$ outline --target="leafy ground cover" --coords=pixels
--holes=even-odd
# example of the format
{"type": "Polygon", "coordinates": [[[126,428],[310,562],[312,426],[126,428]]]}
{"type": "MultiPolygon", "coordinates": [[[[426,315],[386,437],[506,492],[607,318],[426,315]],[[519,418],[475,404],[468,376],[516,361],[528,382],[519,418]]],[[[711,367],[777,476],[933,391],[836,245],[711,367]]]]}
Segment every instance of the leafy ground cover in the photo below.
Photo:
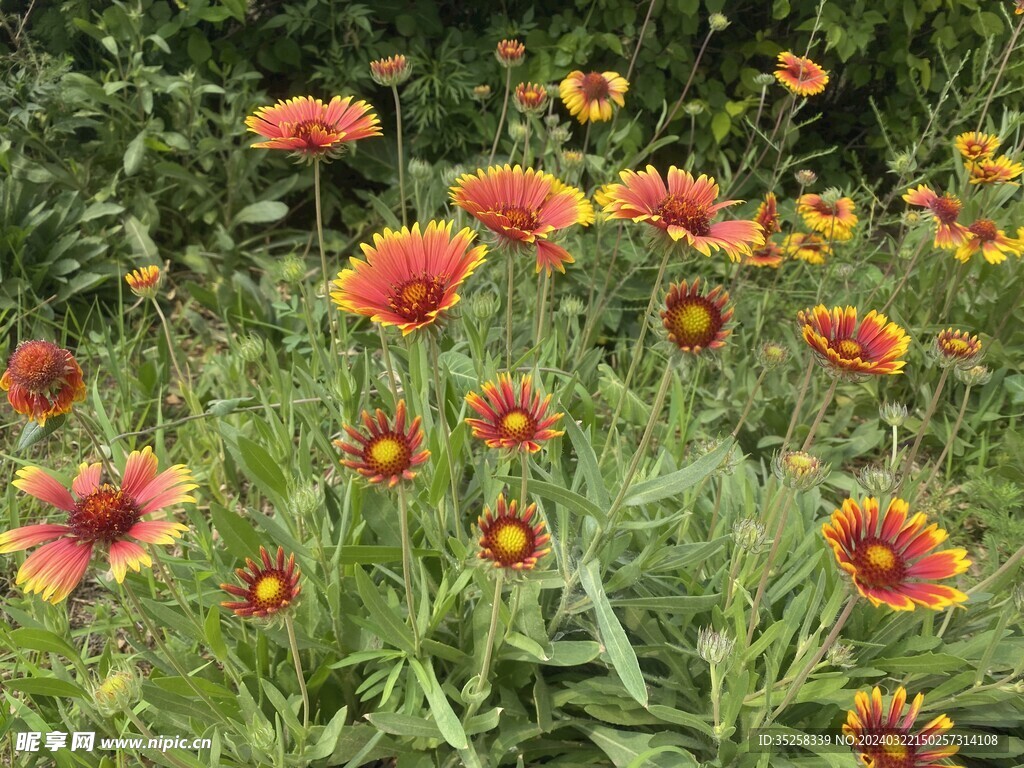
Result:
{"type": "MultiPolygon", "coordinates": [[[[3,236],[0,330],[10,342],[2,378],[5,517],[0,526],[0,757],[11,765],[322,766],[1018,766],[1024,758],[1023,446],[1022,442],[1021,134],[1018,1],[962,14],[985,43],[922,90],[912,132],[879,114],[867,155],[827,145],[829,95],[864,75],[832,6],[772,8],[788,38],[757,52],[762,71],[721,79],[744,108],[718,112],[712,99],[718,38],[737,33],[723,6],[693,22],[693,55],[652,112],[643,61],[679,20],[655,2],[644,5],[629,44],[601,63],[565,58],[551,28],[486,40],[487,57],[445,68],[443,52],[385,51],[368,8],[346,5],[337,22],[380,54],[340,96],[320,90],[321,75],[276,101],[260,90],[260,75],[227,43],[214,54],[206,35],[218,25],[284,30],[288,42],[319,19],[320,3],[290,4],[276,16],[241,4],[67,6],[67,27],[11,14],[0,151],[3,236]],[[46,51],[71,28],[106,70],[46,51]],[[174,47],[209,67],[175,72],[153,62],[174,47]],[[151,737],[209,738],[202,747],[148,745],[151,737]],[[59,741],[74,733],[96,734],[90,750],[59,741]],[[143,737],[138,745],[101,746],[110,737],[143,737]],[[425,96],[430,77],[452,90],[425,96]],[[456,156],[442,149],[448,120],[456,156]]],[[[275,44],[259,66],[301,54],[275,44]]]]}

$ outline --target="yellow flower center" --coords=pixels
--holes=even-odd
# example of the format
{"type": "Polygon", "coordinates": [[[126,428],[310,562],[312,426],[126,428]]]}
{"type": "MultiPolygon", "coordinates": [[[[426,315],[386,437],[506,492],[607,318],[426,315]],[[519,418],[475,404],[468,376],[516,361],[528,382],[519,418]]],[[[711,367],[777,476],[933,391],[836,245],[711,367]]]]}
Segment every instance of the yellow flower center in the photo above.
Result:
{"type": "Polygon", "coordinates": [[[668,225],[681,227],[696,236],[707,236],[710,232],[710,214],[706,207],[687,198],[670,193],[654,211],[668,225]]]}
{"type": "Polygon", "coordinates": [[[966,341],[960,338],[951,338],[946,340],[943,345],[945,353],[950,356],[958,357],[967,355],[971,347],[966,341]]]}
{"type": "Polygon", "coordinates": [[[105,484],[92,493],[78,500],[73,510],[69,513],[68,524],[76,536],[87,541],[113,542],[127,533],[139,521],[140,511],[134,500],[118,488],[105,484]]]}
{"type": "Polygon", "coordinates": [[[274,611],[286,604],[289,592],[289,587],[279,573],[272,571],[262,575],[251,588],[251,602],[262,610],[274,611]]]}
{"type": "Polygon", "coordinates": [[[873,537],[861,543],[852,554],[852,560],[855,567],[858,580],[869,587],[892,587],[902,583],[905,570],[905,564],[900,556],[889,542],[873,537]]]}
{"type": "Polygon", "coordinates": [[[675,343],[683,350],[691,350],[697,348],[705,348],[714,341],[722,325],[721,313],[714,303],[701,296],[690,296],[667,308],[664,314],[665,325],[675,343]]]}
{"type": "Polygon", "coordinates": [[[804,452],[797,451],[786,454],[784,460],[787,469],[794,474],[802,476],[817,470],[820,464],[818,459],[804,452]]]}
{"type": "Polygon", "coordinates": [[[534,529],[518,517],[510,514],[496,519],[486,528],[481,544],[493,554],[492,559],[503,566],[508,567],[521,563],[535,551],[534,540],[534,529]]]}
{"type": "Polygon", "coordinates": [[[526,535],[522,529],[517,526],[509,525],[501,528],[495,533],[495,546],[509,553],[517,553],[522,551],[526,547],[527,541],[526,535]]]}
{"type": "Polygon", "coordinates": [[[292,135],[303,140],[312,146],[319,146],[320,142],[312,139],[314,132],[320,132],[329,134],[333,132],[333,126],[329,126],[318,120],[306,120],[296,124],[292,130],[292,135]]]}
{"type": "Polygon", "coordinates": [[[445,282],[443,277],[423,273],[400,284],[392,286],[391,293],[388,303],[395,312],[411,322],[420,322],[428,318],[429,314],[440,309],[445,290],[445,282]]]}
{"type": "Polygon", "coordinates": [[[396,475],[408,468],[410,460],[410,451],[405,441],[395,434],[386,434],[378,437],[367,446],[364,458],[368,466],[377,474],[388,476],[396,475]]]}
{"type": "Polygon", "coordinates": [[[832,345],[834,350],[838,353],[841,358],[849,360],[860,357],[862,350],[861,344],[851,339],[843,339],[836,342],[832,345]]]}
{"type": "Polygon", "coordinates": [[[508,221],[507,227],[525,232],[531,232],[535,231],[538,225],[538,216],[536,210],[514,205],[502,205],[497,208],[496,212],[505,217],[508,221]]]}
{"type": "Polygon", "coordinates": [[[514,439],[521,442],[532,438],[534,433],[534,427],[533,420],[524,410],[516,409],[505,414],[501,420],[501,429],[503,436],[514,439]]]}

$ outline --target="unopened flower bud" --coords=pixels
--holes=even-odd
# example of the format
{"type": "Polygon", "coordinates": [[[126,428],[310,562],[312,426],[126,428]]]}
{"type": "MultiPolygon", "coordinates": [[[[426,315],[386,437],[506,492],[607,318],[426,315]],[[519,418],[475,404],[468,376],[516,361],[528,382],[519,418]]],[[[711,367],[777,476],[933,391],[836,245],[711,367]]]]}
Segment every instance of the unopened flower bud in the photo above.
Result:
{"type": "Polygon", "coordinates": [[[881,420],[890,426],[898,427],[903,425],[908,415],[908,410],[905,404],[897,402],[891,402],[885,401],[879,408],[879,415],[881,420]]]}
{"type": "Polygon", "coordinates": [[[474,87],[472,91],[472,97],[478,101],[485,101],[491,94],[491,86],[486,84],[481,84],[474,87]]]}
{"type": "Polygon", "coordinates": [[[956,368],[954,372],[958,379],[967,386],[982,386],[988,383],[992,375],[990,369],[984,365],[976,365],[967,369],[956,368]]]}
{"type": "Polygon", "coordinates": [[[901,220],[906,226],[911,227],[918,225],[924,220],[920,212],[908,209],[901,214],[901,220]]]}
{"type": "Polygon", "coordinates": [[[816,457],[802,451],[786,451],[776,454],[773,460],[773,470],[777,478],[785,486],[800,491],[806,491],[820,484],[830,472],[830,465],[824,464],[816,457]]]}
{"type": "Polygon", "coordinates": [[[765,526],[753,518],[744,518],[735,522],[732,527],[732,535],[737,547],[746,552],[756,553],[761,551],[767,539],[765,526]]]}
{"type": "Polygon", "coordinates": [[[135,670],[127,667],[121,667],[111,670],[107,677],[93,687],[92,691],[93,701],[98,710],[106,716],[111,716],[129,709],[138,701],[141,691],[141,682],[135,670]]]}
{"type": "Polygon", "coordinates": [[[304,279],[306,271],[305,261],[295,254],[290,254],[280,262],[278,270],[279,277],[281,281],[289,284],[296,284],[300,282],[304,279]]]}
{"type": "Polygon", "coordinates": [[[471,315],[477,320],[481,322],[486,322],[497,314],[500,304],[497,295],[491,292],[480,292],[472,295],[469,299],[468,304],[471,315]]]}
{"type": "Polygon", "coordinates": [[[294,519],[303,519],[308,520],[313,519],[323,511],[323,496],[320,488],[316,483],[296,482],[290,490],[288,501],[289,510],[294,519]]]}
{"type": "MultiPolygon", "coordinates": [[[[698,438],[692,442],[687,452],[688,457],[693,461],[714,451],[722,445],[724,439],[716,437],[698,438]]],[[[742,453],[736,450],[734,445],[721,460],[719,464],[712,472],[713,476],[720,477],[732,475],[741,462],[743,457],[742,453]]]]}
{"type": "Polygon", "coordinates": [[[807,187],[812,185],[817,181],[817,177],[816,173],[808,169],[802,169],[795,172],[794,176],[798,184],[802,187],[807,187]]]}
{"type": "Polygon", "coordinates": [[[760,73],[755,75],[753,79],[755,84],[761,88],[765,88],[773,84],[776,80],[775,76],[771,73],[760,73]]]}
{"type": "Polygon", "coordinates": [[[720,13],[711,13],[708,19],[710,29],[714,32],[719,32],[725,30],[731,23],[727,17],[720,13]]]}
{"type": "Polygon", "coordinates": [[[917,168],[917,164],[913,154],[906,152],[900,152],[887,162],[890,172],[895,173],[901,176],[911,174],[917,168]]]}
{"type": "Polygon", "coordinates": [[[558,115],[554,114],[548,114],[544,119],[545,126],[550,130],[554,128],[560,124],[560,119],[558,115]]]}
{"type": "Polygon", "coordinates": [[[869,465],[858,471],[857,476],[858,481],[864,489],[874,496],[881,496],[891,493],[899,485],[900,477],[889,468],[883,465],[869,465]]]}
{"type": "Polygon", "coordinates": [[[772,370],[783,365],[788,361],[790,353],[788,348],[780,342],[769,340],[759,346],[756,353],[756,357],[758,364],[767,369],[772,370]]]}
{"type": "Polygon", "coordinates": [[[542,85],[527,82],[518,84],[514,93],[514,103],[517,110],[524,114],[538,114],[544,110],[548,100],[547,89],[542,85]]]}
{"type": "Polygon", "coordinates": [[[705,105],[703,101],[699,100],[693,100],[684,105],[683,109],[686,114],[692,117],[700,116],[705,110],[705,105]]]}
{"type": "Polygon", "coordinates": [[[548,134],[552,141],[557,144],[563,144],[571,138],[571,129],[566,125],[562,124],[558,124],[552,127],[551,127],[548,134]]]}
{"type": "Polygon", "coordinates": [[[516,143],[522,140],[526,137],[527,126],[525,122],[517,121],[509,121],[508,128],[509,135],[516,143]]]}
{"type": "Polygon", "coordinates": [[[1018,613],[1024,615],[1024,583],[1019,583],[1013,588],[1012,596],[1015,607],[1018,613]]]}
{"type": "Polygon", "coordinates": [[[561,155],[562,163],[565,168],[570,169],[578,168],[582,165],[584,158],[582,152],[574,150],[565,150],[561,155]]]}
{"type": "Polygon", "coordinates": [[[466,173],[465,165],[457,164],[446,168],[442,171],[441,176],[443,184],[447,187],[451,186],[462,176],[466,173]]]}
{"type": "Polygon", "coordinates": [[[821,195],[822,201],[828,205],[833,206],[844,196],[842,191],[835,187],[830,187],[823,191],[821,195]]]}
{"type": "Polygon", "coordinates": [[[150,299],[155,297],[159,289],[159,284],[161,280],[161,272],[159,266],[146,266],[128,273],[125,278],[133,294],[141,298],[150,299]]]}
{"type": "Polygon", "coordinates": [[[266,754],[273,754],[276,752],[277,740],[277,736],[272,725],[264,717],[259,717],[254,719],[246,726],[246,735],[248,736],[249,744],[258,752],[266,754]]]}
{"type": "Polygon", "coordinates": [[[826,656],[829,664],[834,667],[843,668],[850,668],[856,665],[854,649],[852,645],[837,642],[832,645],[827,652],[826,656]]]}
{"type": "Polygon", "coordinates": [[[371,77],[376,83],[386,86],[395,86],[407,80],[411,73],[411,67],[407,58],[402,54],[370,62],[371,77]]]}
{"type": "Polygon", "coordinates": [[[720,664],[728,658],[732,651],[736,641],[724,633],[715,632],[712,627],[705,627],[700,629],[698,633],[697,648],[698,655],[709,664],[720,664]]]}
{"type": "Polygon", "coordinates": [[[431,177],[433,168],[431,164],[427,161],[419,158],[412,158],[409,162],[408,167],[409,173],[411,178],[416,181],[425,181],[431,177]]]}
{"type": "Polygon", "coordinates": [[[574,295],[568,295],[561,300],[558,309],[559,313],[566,317],[571,318],[580,316],[584,314],[585,308],[583,301],[578,297],[574,295]]]}
{"type": "Polygon", "coordinates": [[[980,360],[982,356],[982,344],[977,335],[971,336],[968,332],[951,328],[939,332],[934,340],[931,350],[931,355],[942,368],[953,366],[963,369],[973,368],[980,360]]]}
{"type": "Polygon", "coordinates": [[[500,64],[508,69],[517,66],[522,62],[525,52],[525,45],[517,40],[510,40],[506,39],[500,41],[496,47],[495,55],[500,64]]]}
{"type": "Polygon", "coordinates": [[[263,358],[265,351],[265,345],[263,337],[255,333],[251,333],[238,340],[237,352],[242,361],[246,363],[255,363],[263,358]]]}

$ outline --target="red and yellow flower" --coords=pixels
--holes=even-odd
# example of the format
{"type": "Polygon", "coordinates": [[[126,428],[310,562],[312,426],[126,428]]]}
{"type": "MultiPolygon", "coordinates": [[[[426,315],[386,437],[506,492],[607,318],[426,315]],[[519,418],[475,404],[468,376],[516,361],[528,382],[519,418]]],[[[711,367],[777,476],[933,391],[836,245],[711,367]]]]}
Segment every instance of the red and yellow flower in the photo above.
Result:
{"type": "Polygon", "coordinates": [[[782,247],[791,258],[805,261],[811,264],[818,265],[824,264],[827,256],[832,255],[832,248],[829,242],[816,233],[803,233],[797,232],[787,236],[783,240],[782,247]]]}
{"type": "Polygon", "coordinates": [[[666,298],[666,307],[661,313],[663,324],[668,333],[668,338],[680,351],[696,355],[705,349],[716,349],[724,346],[725,340],[731,333],[731,329],[724,327],[733,318],[734,308],[730,303],[728,291],[717,285],[706,293],[702,291],[700,278],[694,278],[691,285],[684,281],[670,285],[666,298]]]}
{"type": "Polygon", "coordinates": [[[1001,156],[994,158],[984,158],[966,163],[970,184],[997,184],[1010,183],[1017,184],[1012,180],[1024,173],[1024,165],[1011,161],[1007,156],[1001,156]]]}
{"type": "Polygon", "coordinates": [[[0,378],[0,389],[6,391],[8,400],[15,411],[43,426],[48,418],[71,412],[74,404],[85,400],[86,392],[82,369],[70,352],[50,342],[41,340],[33,340],[20,343],[10,357],[6,369],[0,378]]]}
{"type": "Polygon", "coordinates": [[[887,316],[871,310],[858,325],[858,309],[850,305],[844,308],[836,306],[831,311],[821,304],[810,310],[803,312],[801,316],[804,322],[802,333],[804,339],[823,366],[836,374],[868,374],[879,375],[900,373],[905,365],[904,357],[911,339],[899,325],[888,321],[887,316]]]}
{"type": "Polygon", "coordinates": [[[151,265],[134,270],[126,275],[125,279],[133,294],[143,299],[151,299],[156,296],[161,278],[161,272],[159,266],[151,265]]]}
{"type": "Polygon", "coordinates": [[[251,147],[292,151],[311,159],[331,155],[343,150],[346,144],[362,139],[381,135],[379,119],[366,101],[353,102],[353,97],[335,97],[327,104],[310,96],[279,101],[274,105],[257,109],[255,114],[246,118],[245,123],[249,130],[267,139],[251,147]]]}
{"type": "Polygon", "coordinates": [[[397,326],[405,335],[436,322],[459,301],[458,290],[463,282],[485,260],[486,246],[470,247],[476,234],[466,227],[452,237],[453,222],[430,221],[422,233],[417,222],[410,230],[404,227],[398,232],[386,228],[383,234],[374,234],[372,246],[364,243],[361,247],[366,260],[350,258],[351,269],[344,269],[332,283],[331,298],[340,310],[366,316],[384,326],[397,326]]]}
{"type": "Polygon", "coordinates": [[[955,146],[965,160],[977,160],[992,157],[1000,144],[1000,140],[996,135],[984,133],[979,131],[970,131],[958,135],[955,140],[955,146]]]}
{"type": "Polygon", "coordinates": [[[518,40],[510,39],[503,39],[496,45],[495,55],[497,59],[504,67],[509,68],[517,66],[521,63],[525,53],[525,45],[518,40]]]}
{"type": "Polygon", "coordinates": [[[982,352],[982,344],[977,335],[971,336],[968,332],[950,327],[942,331],[936,336],[933,348],[935,357],[943,367],[954,366],[963,369],[968,369],[972,367],[978,362],[982,352]]]}
{"type": "Polygon", "coordinates": [[[870,497],[863,500],[863,508],[854,498],[847,498],[840,509],[834,510],[830,522],[823,524],[822,533],[833,550],[840,568],[851,576],[856,589],[875,606],[885,604],[896,610],[912,610],[917,606],[940,610],[967,600],[967,595],[951,586],[933,583],[938,579],[946,579],[964,573],[971,564],[964,549],[954,549],[931,552],[949,536],[934,523],[926,527],[927,519],[923,513],[917,513],[908,521],[908,504],[902,499],[893,499],[880,519],[878,499],[870,497]]]}
{"type": "Polygon", "coordinates": [[[466,418],[466,422],[471,428],[473,436],[484,440],[488,447],[518,451],[539,452],[542,442],[564,434],[553,428],[563,417],[562,413],[547,414],[552,397],[550,394],[542,399],[539,393],[533,391],[531,376],[523,376],[515,387],[510,374],[499,374],[497,382],[488,382],[482,385],[483,396],[471,392],[466,395],[466,402],[481,418],[466,418]]]}
{"type": "Polygon", "coordinates": [[[388,487],[394,487],[401,480],[412,480],[416,475],[413,468],[426,462],[430,454],[428,450],[419,450],[424,438],[419,415],[406,429],[406,404],[402,399],[396,406],[395,418],[393,426],[381,409],[376,409],[374,420],[366,410],[361,413],[366,434],[348,425],[344,425],[344,430],[356,444],[335,440],[333,445],[356,458],[342,459],[340,463],[367,478],[372,483],[388,482],[388,487]]]}
{"type": "Polygon", "coordinates": [[[295,567],[295,555],[291,554],[286,563],[283,548],[279,546],[273,561],[266,549],[260,546],[261,565],[248,558],[246,560],[246,568],[237,568],[235,572],[244,585],[221,584],[221,588],[241,600],[221,602],[221,606],[233,611],[237,616],[263,618],[273,616],[293,605],[301,593],[302,588],[299,582],[301,571],[295,567]]]}
{"type": "Polygon", "coordinates": [[[779,68],[774,73],[777,80],[791,92],[804,97],[822,93],[829,81],[828,73],[809,58],[797,56],[788,51],[778,54],[778,60],[779,68]]]}
{"type": "Polygon", "coordinates": [[[783,250],[776,242],[768,241],[762,246],[754,250],[749,254],[744,257],[744,264],[760,268],[778,268],[781,264],[783,260],[783,250]]]}
{"type": "Polygon", "coordinates": [[[844,735],[852,741],[854,752],[866,768],[956,768],[937,762],[957,753],[959,747],[942,737],[953,727],[953,721],[944,714],[931,719],[919,732],[912,729],[924,702],[924,694],[918,693],[907,712],[903,713],[907,698],[907,691],[900,685],[894,693],[889,708],[884,708],[881,689],[874,687],[870,695],[862,691],[855,693],[855,709],[848,711],[847,720],[842,729],[844,735]]]}
{"type": "Polygon", "coordinates": [[[576,224],[587,226],[594,221],[594,210],[582,191],[564,184],[551,175],[530,168],[525,170],[520,166],[505,165],[462,176],[451,189],[451,199],[455,205],[467,211],[496,235],[499,245],[515,249],[531,249],[536,251],[537,271],[544,269],[550,274],[554,269],[564,272],[566,264],[575,262],[573,258],[564,248],[550,241],[551,234],[576,224]]]}
{"type": "Polygon", "coordinates": [[[934,246],[939,248],[952,249],[961,245],[969,235],[968,229],[957,221],[962,205],[961,201],[954,195],[947,193],[940,197],[926,185],[920,185],[915,189],[909,189],[903,198],[908,204],[927,208],[935,219],[936,227],[934,246]]]}
{"type": "Polygon", "coordinates": [[[168,520],[145,520],[145,516],[173,505],[196,501],[187,492],[197,487],[185,465],[175,465],[158,474],[158,460],[150,448],[128,455],[120,487],[101,482],[101,465],[82,463],[70,489],[39,467],[20,468],[13,485],[24,492],[68,514],[66,524],[42,523],[20,527],[0,534],[0,553],[17,552],[48,541],[29,556],[19,570],[16,581],[30,593],[42,593],[43,599],[56,604],[64,600],[81,581],[95,550],[106,550],[111,570],[118,584],[124,581],[128,569],[136,571],[152,565],[151,557],[137,542],[152,544],[172,544],[188,527],[168,520]]]}
{"type": "Polygon", "coordinates": [[[808,227],[822,234],[831,241],[844,241],[852,238],[854,228],[858,222],[858,218],[855,214],[855,203],[850,197],[839,197],[832,201],[820,195],[809,193],[797,198],[797,211],[803,218],[808,227]]]}
{"type": "Polygon", "coordinates": [[[702,175],[696,179],[688,172],[673,166],[668,169],[667,183],[653,166],[647,166],[646,171],[637,172],[626,170],[619,173],[623,183],[611,185],[605,189],[608,201],[603,210],[613,219],[630,219],[636,222],[646,222],[668,238],[670,243],[686,243],[708,257],[712,249],[725,251],[734,262],[764,242],[761,224],[741,220],[713,222],[719,210],[743,202],[729,199],[715,204],[719,188],[712,178],[702,175]]]}
{"type": "Polygon", "coordinates": [[[569,113],[581,123],[610,121],[613,115],[613,103],[620,107],[624,107],[624,95],[628,90],[629,82],[615,71],[585,73],[577,70],[570,73],[559,85],[560,96],[569,113]]]}
{"type": "Polygon", "coordinates": [[[370,62],[371,77],[377,83],[388,87],[397,85],[407,80],[411,73],[411,67],[406,56],[400,54],[370,62]]]}
{"type": "Polygon", "coordinates": [[[514,94],[516,108],[522,113],[529,114],[536,114],[543,111],[547,103],[547,89],[542,85],[526,82],[517,84],[514,94]]]}
{"type": "Polygon", "coordinates": [[[550,535],[545,532],[545,523],[541,519],[534,525],[530,523],[537,514],[537,506],[534,502],[521,511],[515,499],[507,503],[503,495],[499,495],[494,513],[485,505],[483,514],[478,519],[478,525],[481,533],[479,558],[491,561],[494,567],[516,570],[532,570],[540,558],[550,553],[550,535]]]}
{"type": "Polygon", "coordinates": [[[767,238],[773,234],[781,231],[781,226],[780,219],[777,208],[777,199],[774,193],[769,191],[755,213],[754,221],[762,227],[764,237],[767,238]]]}
{"type": "Polygon", "coordinates": [[[1024,0],[1014,0],[1014,15],[1020,15],[1024,14],[1024,0]]]}
{"type": "Polygon", "coordinates": [[[999,229],[993,220],[985,218],[979,218],[967,228],[968,234],[965,240],[957,249],[954,255],[959,261],[966,263],[975,254],[980,251],[985,260],[991,264],[997,264],[1006,260],[1008,254],[1013,254],[1019,258],[1024,248],[1024,241],[1008,237],[1003,230],[999,229]]]}

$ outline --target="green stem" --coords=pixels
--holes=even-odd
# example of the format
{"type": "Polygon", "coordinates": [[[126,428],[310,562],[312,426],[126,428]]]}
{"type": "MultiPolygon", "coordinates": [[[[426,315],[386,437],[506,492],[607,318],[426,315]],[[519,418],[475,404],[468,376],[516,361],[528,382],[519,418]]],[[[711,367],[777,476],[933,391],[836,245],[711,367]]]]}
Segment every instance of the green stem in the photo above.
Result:
{"type": "Polygon", "coordinates": [[[780,450],[785,452],[796,426],[806,395],[815,364],[813,356],[809,358],[804,377],[785,437],[780,450]]]}
{"type": "MultiPolygon", "coordinates": [[[[325,300],[330,301],[330,278],[328,270],[324,242],[321,191],[321,182],[320,161],[318,157],[313,161],[314,171],[314,188],[316,223],[317,238],[323,278],[325,300]]],[[[333,313],[328,313],[328,321],[331,337],[332,357],[336,355],[337,350],[336,327],[336,319],[333,313]]]]}
{"type": "Polygon", "coordinates": [[[418,658],[420,651],[420,642],[412,584],[412,544],[409,529],[408,512],[404,487],[400,482],[398,488],[398,493],[400,509],[400,531],[402,543],[402,553],[403,575],[410,626],[413,637],[415,654],[418,658]]]}
{"type": "Polygon", "coordinates": [[[398,170],[402,219],[403,227],[408,226],[404,177],[404,158],[403,145],[402,116],[397,86],[391,85],[395,105],[396,115],[396,136],[397,140],[398,170]]]}
{"type": "Polygon", "coordinates": [[[747,631],[746,643],[749,647],[758,622],[759,614],[759,607],[765,593],[769,576],[779,549],[789,511],[794,494],[793,490],[788,488],[781,491],[782,495],[782,508],[767,560],[764,566],[753,603],[747,631]]]}
{"type": "Polygon", "coordinates": [[[285,617],[285,622],[298,683],[303,701],[303,733],[299,748],[300,756],[304,751],[305,733],[309,727],[309,716],[310,710],[309,699],[301,662],[294,626],[293,619],[290,613],[286,612],[285,617]]]}
{"type": "Polygon", "coordinates": [[[512,309],[514,297],[514,264],[512,251],[508,249],[506,258],[507,264],[507,291],[506,314],[506,369],[511,371],[512,351],[512,324],[513,314],[512,309]]]}
{"type": "Polygon", "coordinates": [[[525,509],[528,498],[527,494],[529,474],[529,466],[528,451],[521,451],[521,490],[519,499],[520,509],[525,509]]]}
{"type": "Polygon", "coordinates": [[[171,360],[182,389],[190,387],[189,381],[182,372],[175,353],[175,347],[167,319],[154,296],[152,300],[154,307],[160,319],[171,360]]]}
{"type": "Polygon", "coordinates": [[[833,398],[839,379],[836,377],[832,379],[831,384],[824,397],[821,406],[815,419],[801,448],[801,451],[807,451],[811,444],[824,417],[826,411],[833,398]]]}
{"type": "Polygon", "coordinates": [[[507,113],[511,84],[511,69],[507,68],[505,90],[502,109],[499,119],[492,147],[488,160],[488,165],[492,165],[497,148],[507,113]]]}
{"type": "MultiPolygon", "coordinates": [[[[450,486],[456,533],[461,541],[462,530],[458,486],[458,478],[451,446],[451,433],[448,423],[440,375],[439,352],[435,336],[429,335],[429,345],[431,357],[433,381],[443,442],[448,458],[450,486]]],[[[441,529],[441,535],[444,536],[448,529],[446,517],[439,510],[441,529]]]]}
{"type": "Polygon", "coordinates": [[[747,399],[744,409],[736,426],[731,433],[732,437],[737,437],[750,411],[756,394],[759,390],[768,372],[768,368],[764,368],[758,378],[747,399]]]}
{"type": "Polygon", "coordinates": [[[856,593],[849,598],[843,611],[837,620],[832,630],[820,647],[818,651],[808,664],[804,666],[790,687],[785,698],[768,719],[768,725],[777,718],[795,698],[806,679],[834,643],[850,615],[860,596],[856,593]]]}
{"type": "Polygon", "coordinates": [[[390,389],[396,405],[398,401],[397,382],[397,376],[393,365],[385,332],[383,325],[377,324],[381,344],[382,354],[384,361],[390,389]]]}
{"type": "Polygon", "coordinates": [[[630,365],[620,393],[610,422],[607,428],[607,435],[603,450],[599,461],[599,465],[603,463],[613,441],[614,432],[643,350],[644,341],[648,330],[649,320],[655,304],[660,297],[661,287],[668,261],[671,254],[671,249],[665,247],[663,257],[659,266],[659,270],[649,302],[642,319],[640,331],[632,353],[630,365]]]}
{"type": "Polygon", "coordinates": [[[480,673],[477,683],[477,694],[481,693],[488,680],[495,642],[496,631],[501,607],[504,578],[504,569],[498,567],[495,582],[495,589],[489,626],[480,673]]]}
{"type": "Polygon", "coordinates": [[[987,111],[992,101],[1001,77],[1005,70],[1010,56],[1013,51],[1014,47],[1024,25],[1024,18],[1022,18],[1015,27],[1002,59],[998,70],[992,81],[992,85],[990,89],[978,120],[977,129],[978,132],[982,131],[987,111]]]}
{"type": "Polygon", "coordinates": [[[903,488],[909,475],[913,468],[913,463],[915,459],[931,418],[937,407],[939,398],[943,390],[950,371],[952,367],[944,367],[934,393],[930,401],[910,451],[904,463],[904,471],[899,485],[896,491],[897,497],[903,488]]]}

